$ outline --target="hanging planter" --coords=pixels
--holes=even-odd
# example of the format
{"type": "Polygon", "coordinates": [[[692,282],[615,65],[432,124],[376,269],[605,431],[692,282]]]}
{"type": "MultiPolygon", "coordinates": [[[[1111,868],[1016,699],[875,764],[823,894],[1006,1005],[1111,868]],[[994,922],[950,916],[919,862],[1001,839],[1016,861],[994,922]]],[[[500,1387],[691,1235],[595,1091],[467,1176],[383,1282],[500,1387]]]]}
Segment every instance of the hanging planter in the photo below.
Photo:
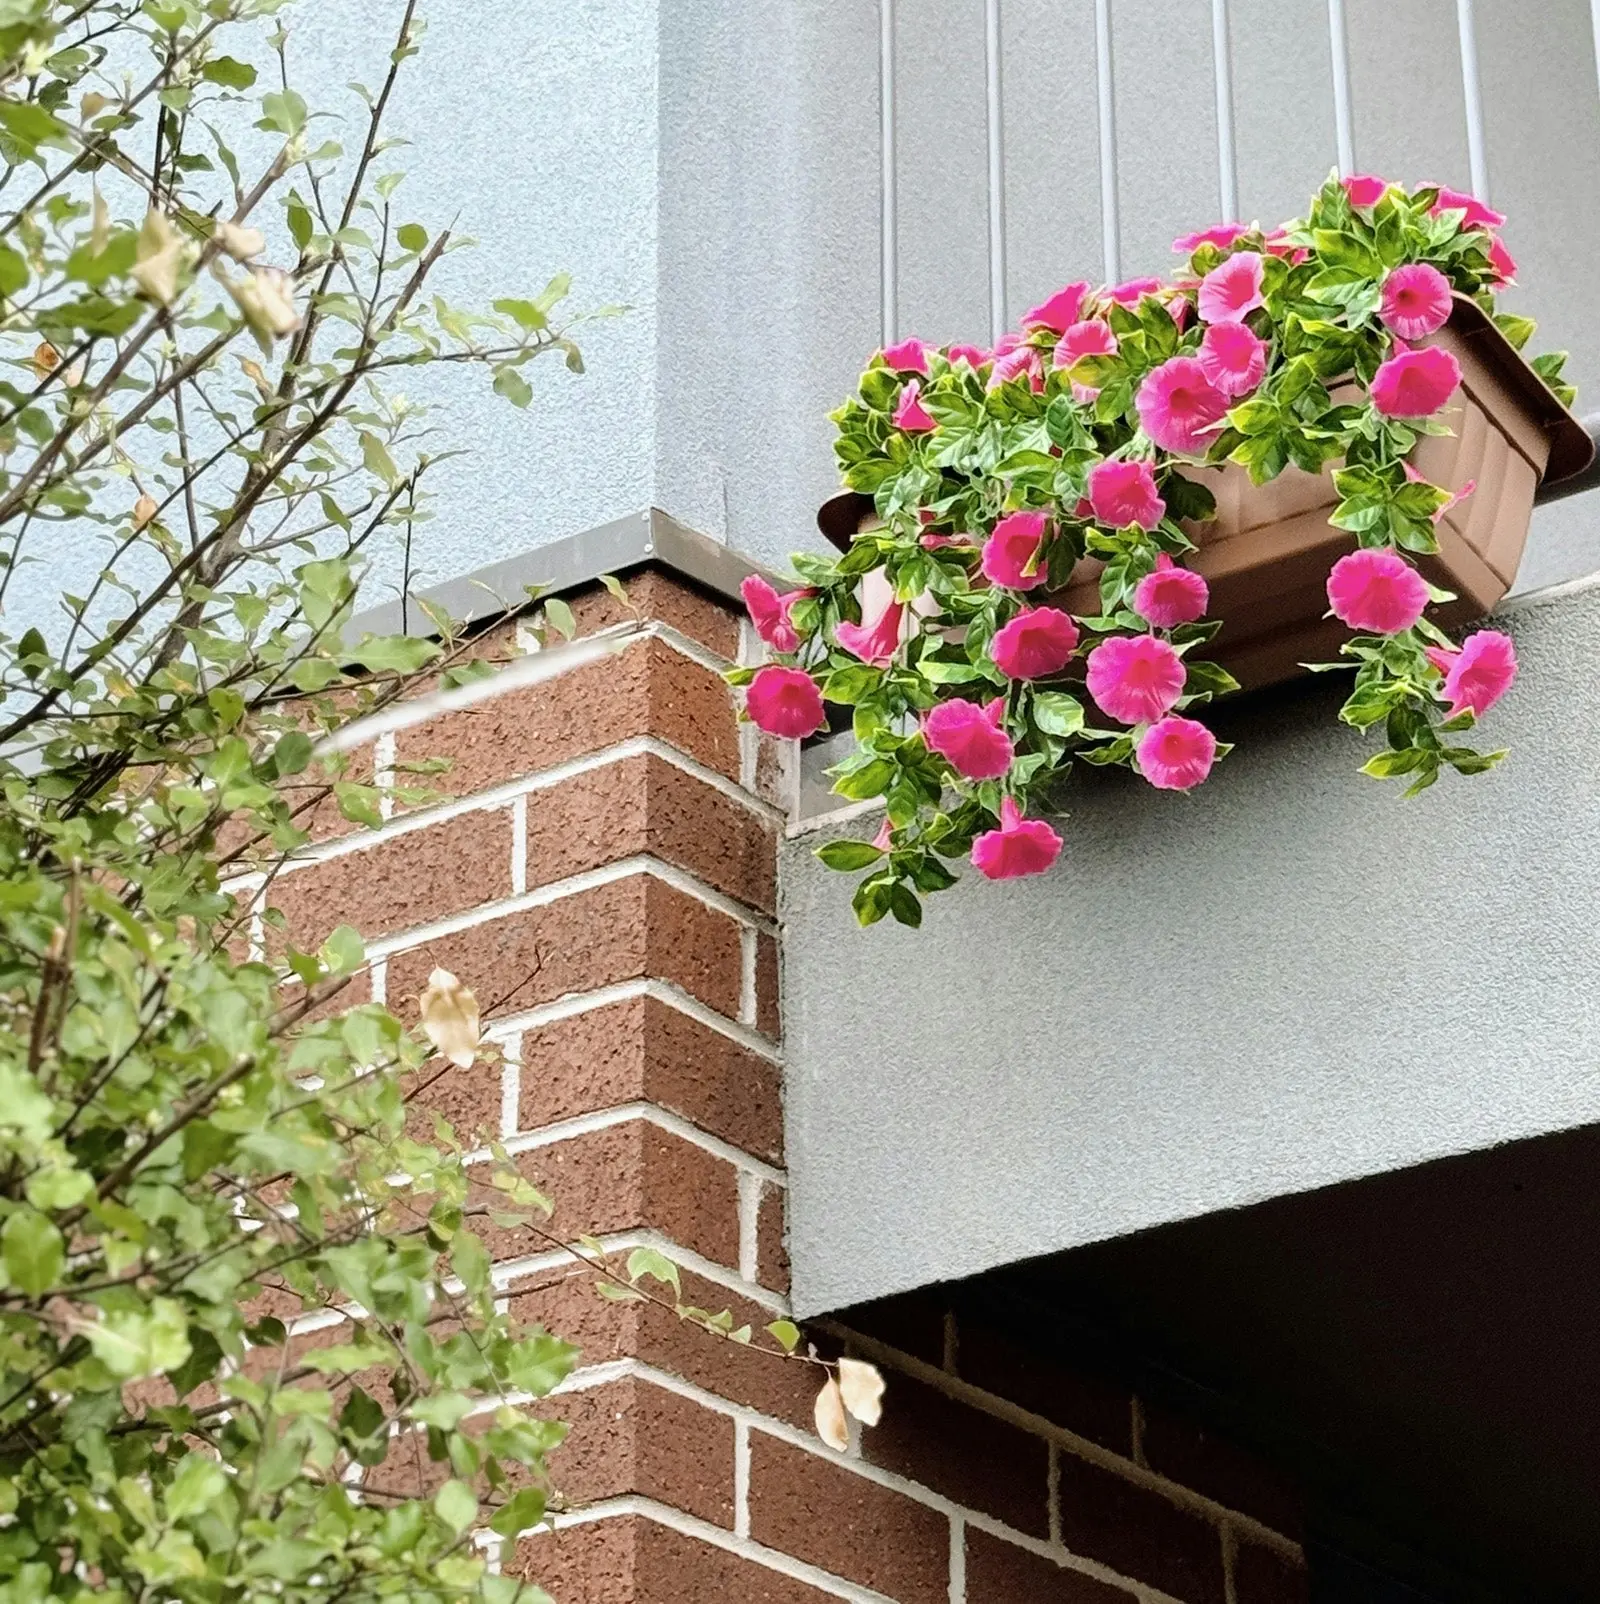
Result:
{"type": "Polygon", "coordinates": [[[1494,607],[1515,578],[1539,482],[1582,471],[1593,446],[1567,409],[1559,354],[1523,361],[1530,321],[1494,312],[1493,292],[1515,273],[1496,231],[1504,219],[1467,195],[1331,178],[1304,219],[1271,234],[1231,225],[1178,241],[1188,270],[1171,285],[1150,279],[1099,291],[1073,284],[1032,311],[993,352],[907,341],[873,357],[856,394],[834,416],[848,492],[825,505],[818,522],[842,555],[793,559],[804,588],[782,597],[757,580],[747,591],[755,623],[779,662],[739,673],[751,718],[774,734],[807,735],[825,722],[824,701],[852,707],[858,749],[832,772],[845,798],[885,797],[887,818],[875,841],[830,842],[824,861],[867,872],[855,899],[859,918],[920,920],[919,893],[954,883],[947,861],[966,855],[992,879],[1034,873],[1055,861],[1061,838],[1037,813],[1073,762],[1128,765],[1159,789],[1191,789],[1225,752],[1194,714],[1211,697],[1333,665],[1356,671],[1343,720],[1388,737],[1365,771],[1425,789],[1444,769],[1480,773],[1503,757],[1461,743],[1515,675],[1510,639],[1482,629],[1458,646],[1446,632],[1494,607]]]}

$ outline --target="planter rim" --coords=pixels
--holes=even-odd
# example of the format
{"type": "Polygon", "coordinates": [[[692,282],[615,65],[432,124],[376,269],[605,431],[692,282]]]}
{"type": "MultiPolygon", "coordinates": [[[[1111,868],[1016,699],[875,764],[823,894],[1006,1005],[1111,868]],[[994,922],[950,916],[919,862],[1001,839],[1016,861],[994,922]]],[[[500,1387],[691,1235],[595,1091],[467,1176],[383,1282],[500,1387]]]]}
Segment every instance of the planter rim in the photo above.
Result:
{"type": "MultiPolygon", "coordinates": [[[[1470,340],[1489,369],[1522,402],[1550,439],[1550,454],[1540,485],[1552,485],[1585,472],[1595,458],[1596,446],[1587,429],[1562,403],[1476,302],[1455,291],[1449,325],[1470,340]]],[[[876,510],[872,495],[845,489],[824,501],[816,514],[817,527],[827,540],[840,551],[846,551],[865,518],[876,510]]]]}

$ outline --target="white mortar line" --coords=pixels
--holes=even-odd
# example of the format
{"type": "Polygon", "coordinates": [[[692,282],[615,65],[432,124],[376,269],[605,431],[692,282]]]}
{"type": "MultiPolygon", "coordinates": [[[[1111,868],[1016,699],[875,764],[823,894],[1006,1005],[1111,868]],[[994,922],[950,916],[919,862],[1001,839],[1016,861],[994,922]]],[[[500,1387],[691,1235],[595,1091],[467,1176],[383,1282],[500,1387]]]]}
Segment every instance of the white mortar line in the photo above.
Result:
{"type": "Polygon", "coordinates": [[[880,0],[880,157],[881,213],[880,217],[881,303],[882,344],[886,347],[897,341],[897,299],[898,253],[895,36],[895,0],[880,0]]]}
{"type": "Polygon", "coordinates": [[[378,810],[381,818],[387,820],[393,816],[394,801],[391,789],[395,782],[396,741],[392,731],[380,735],[374,744],[373,760],[374,766],[374,783],[379,792],[378,810]]]}
{"type": "Polygon", "coordinates": [[[1473,11],[1473,0],[1458,0],[1456,5],[1463,94],[1471,184],[1474,195],[1485,204],[1489,203],[1490,192],[1481,83],[1473,11]]]}
{"type": "MultiPolygon", "coordinates": [[[[741,1179],[747,1175],[758,1188],[763,1182],[783,1188],[787,1183],[786,1173],[653,1103],[636,1101],[574,1116],[531,1131],[512,1134],[501,1144],[510,1155],[534,1151],[621,1125],[642,1120],[738,1168],[741,1179]]],[[[488,1148],[473,1150],[464,1156],[464,1163],[484,1163],[494,1157],[488,1148]]]]}
{"type": "Polygon", "coordinates": [[[747,1560],[851,1604],[894,1604],[893,1600],[750,1539],[650,1499],[634,1495],[624,1495],[569,1512],[553,1512],[546,1518],[555,1530],[622,1517],[643,1518],[747,1560]]]}
{"type": "Polygon", "coordinates": [[[1098,102],[1101,209],[1104,273],[1107,284],[1115,284],[1120,278],[1120,228],[1117,183],[1117,156],[1111,7],[1110,0],[1095,0],[1095,35],[1098,102]]]}
{"type": "Polygon", "coordinates": [[[1008,330],[1003,78],[1002,57],[1001,0],[985,0],[985,87],[987,150],[988,222],[991,340],[996,344],[1008,330]]]}
{"type": "Polygon", "coordinates": [[[527,891],[527,838],[528,804],[527,794],[523,793],[513,801],[511,809],[511,838],[510,883],[512,895],[521,895],[527,891]]]}
{"type": "Polygon", "coordinates": [[[1220,213],[1225,222],[1240,221],[1236,152],[1233,113],[1233,97],[1228,0],[1212,0],[1212,24],[1220,213]]]}
{"type": "Polygon", "coordinates": [[[751,1461],[750,1428],[746,1421],[736,1419],[734,1443],[734,1532],[737,1537],[748,1538],[750,1534],[750,1495],[751,1461]]]}
{"type": "Polygon", "coordinates": [[[1355,154],[1353,124],[1353,99],[1350,75],[1348,37],[1343,0],[1328,0],[1328,22],[1338,170],[1343,177],[1355,172],[1355,154]]]}
{"type": "Polygon", "coordinates": [[[621,982],[588,992],[571,993],[553,1001],[494,1022],[484,1033],[491,1039],[499,1039],[502,1033],[532,1029],[635,998],[648,997],[666,1004],[772,1063],[783,1062],[776,1045],[752,1030],[726,1018],[670,982],[649,978],[621,982]]]}
{"type": "Polygon", "coordinates": [[[371,961],[368,968],[371,1002],[387,1007],[387,958],[379,957],[371,961]]]}
{"type": "MultiPolygon", "coordinates": [[[[674,1242],[663,1233],[652,1229],[638,1229],[605,1235],[596,1239],[607,1256],[643,1247],[656,1250],[690,1273],[765,1309],[775,1316],[789,1317],[790,1300],[738,1277],[736,1273],[674,1242]]],[[[501,1261],[490,1268],[493,1284],[502,1291],[513,1292],[517,1281],[565,1266],[583,1267],[587,1262],[581,1254],[565,1248],[551,1249],[519,1259],[501,1261]]]]}
{"type": "Polygon", "coordinates": [[[738,1255],[740,1276],[751,1282],[758,1280],[759,1268],[759,1213],[762,1194],[762,1178],[752,1170],[740,1168],[737,1178],[739,1243],[738,1255]]]}
{"type": "Polygon", "coordinates": [[[368,943],[369,956],[387,956],[507,917],[553,904],[637,875],[648,875],[739,923],[771,933],[776,929],[772,920],[706,886],[687,873],[646,854],[637,854],[527,891],[518,896],[499,899],[368,943]]]}
{"type": "Polygon", "coordinates": [[[522,1069],[522,1033],[518,1031],[496,1038],[501,1048],[503,1060],[501,1070],[501,1135],[506,1138],[516,1133],[519,1127],[520,1107],[520,1085],[522,1069]]]}
{"type": "Polygon", "coordinates": [[[868,1359],[928,1384],[951,1398],[1061,1446],[1079,1458],[1113,1472],[1133,1484],[1159,1494],[1172,1503],[1200,1514],[1219,1528],[1230,1521],[1251,1538],[1302,1564],[1303,1548],[1253,1517],[1229,1508],[1006,1399],[950,1375],[935,1366],[827,1318],[812,1322],[819,1328],[848,1341],[852,1349],[868,1359]]]}
{"type": "Polygon", "coordinates": [[[950,1522],[949,1571],[949,1604],[966,1604],[966,1566],[965,1523],[960,1517],[953,1517],[950,1522]]]}
{"type": "Polygon", "coordinates": [[[672,647],[682,655],[699,664],[720,677],[723,672],[733,665],[731,661],[669,624],[655,619],[644,626],[646,633],[672,647]]]}
{"type": "Polygon", "coordinates": [[[743,926],[740,931],[741,947],[741,978],[738,1017],[740,1023],[747,1026],[754,1026],[757,1019],[757,976],[758,938],[756,930],[748,926],[743,926]]]}

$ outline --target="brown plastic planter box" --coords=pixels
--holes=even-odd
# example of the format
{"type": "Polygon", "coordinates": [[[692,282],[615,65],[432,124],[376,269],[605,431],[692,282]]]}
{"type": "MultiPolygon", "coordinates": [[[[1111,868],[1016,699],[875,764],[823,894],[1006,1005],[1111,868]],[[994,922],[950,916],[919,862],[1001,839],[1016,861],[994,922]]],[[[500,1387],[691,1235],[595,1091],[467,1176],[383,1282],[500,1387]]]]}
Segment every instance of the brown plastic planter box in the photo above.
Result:
{"type": "MultiPolygon", "coordinates": [[[[1412,460],[1422,476],[1454,493],[1474,481],[1475,491],[1447,512],[1438,524],[1439,553],[1417,560],[1430,581],[1457,594],[1458,601],[1433,609],[1431,616],[1447,628],[1482,616],[1499,604],[1516,577],[1540,480],[1558,481],[1583,471],[1595,453],[1588,434],[1474,303],[1458,295],[1449,324],[1426,342],[1451,350],[1463,369],[1462,389],[1440,416],[1454,434],[1421,437],[1412,460]]],[[[1354,537],[1326,522],[1338,501],[1329,469],[1317,476],[1291,467],[1270,483],[1253,487],[1243,469],[1231,464],[1187,471],[1210,486],[1218,502],[1214,521],[1184,526],[1199,545],[1189,562],[1211,584],[1211,615],[1224,623],[1209,653],[1248,688],[1296,677],[1303,663],[1334,660],[1350,631],[1327,617],[1326,578],[1334,561],[1354,547],[1354,537]]],[[[871,498],[850,493],[829,500],[818,515],[819,528],[840,549],[874,518],[871,498]]],[[[1056,604],[1081,615],[1099,613],[1098,562],[1081,562],[1056,604]]]]}

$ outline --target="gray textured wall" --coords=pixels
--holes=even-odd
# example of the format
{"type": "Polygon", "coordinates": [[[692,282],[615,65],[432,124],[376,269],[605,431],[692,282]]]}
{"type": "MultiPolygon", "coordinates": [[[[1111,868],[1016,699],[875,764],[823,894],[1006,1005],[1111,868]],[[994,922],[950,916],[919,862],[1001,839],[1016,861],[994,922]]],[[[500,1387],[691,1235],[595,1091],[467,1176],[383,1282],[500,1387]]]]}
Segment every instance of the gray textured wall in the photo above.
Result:
{"type": "Polygon", "coordinates": [[[1167,1222],[1600,1118],[1600,580],[1515,604],[1505,615],[1522,653],[1522,680],[1482,733],[1513,750],[1500,772],[1441,784],[1413,801],[1356,773],[1366,743],[1332,720],[1338,695],[1321,683],[1219,710],[1214,723],[1239,747],[1191,797],[1156,792],[1123,773],[1095,777],[1075,794],[1059,867],[1040,879],[988,885],[972,875],[930,903],[924,929],[856,928],[847,903],[852,881],[815,863],[816,833],[788,841],[782,860],[790,1223],[797,1307],[805,1314],[1167,1222]]]}

